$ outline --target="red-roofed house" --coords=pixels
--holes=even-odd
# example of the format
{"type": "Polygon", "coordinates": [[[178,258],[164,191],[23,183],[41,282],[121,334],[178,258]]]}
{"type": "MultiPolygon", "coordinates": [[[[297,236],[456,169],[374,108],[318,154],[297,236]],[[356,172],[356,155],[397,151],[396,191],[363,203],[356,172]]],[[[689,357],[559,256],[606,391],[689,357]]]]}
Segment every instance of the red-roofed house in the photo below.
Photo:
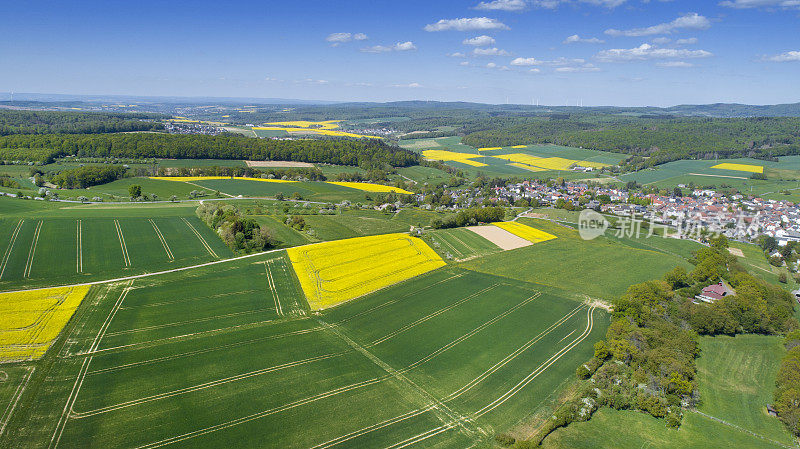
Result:
{"type": "Polygon", "coordinates": [[[718,282],[720,283],[710,285],[702,289],[701,295],[696,296],[696,299],[706,302],[710,303],[720,299],[735,292],[722,282],[718,282]]]}

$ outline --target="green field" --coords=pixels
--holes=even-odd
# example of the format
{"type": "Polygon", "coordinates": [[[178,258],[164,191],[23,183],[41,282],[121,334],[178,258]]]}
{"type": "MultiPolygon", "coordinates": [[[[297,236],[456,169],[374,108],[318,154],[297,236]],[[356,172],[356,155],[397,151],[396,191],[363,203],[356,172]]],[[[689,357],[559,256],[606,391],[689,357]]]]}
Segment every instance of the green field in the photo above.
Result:
{"type": "Polygon", "coordinates": [[[383,234],[409,231],[409,224],[399,220],[392,220],[394,214],[386,214],[372,210],[347,211],[337,215],[310,215],[304,217],[306,223],[310,225],[315,237],[321,240],[334,240],[371,235],[383,234]]]}
{"type": "Polygon", "coordinates": [[[744,158],[736,159],[702,160],[683,160],[671,162],[648,169],[619,176],[624,181],[635,181],[644,185],[652,185],[668,189],[674,188],[680,184],[685,185],[692,183],[698,188],[706,187],[713,188],[734,188],[745,194],[762,195],[767,199],[794,201],[800,200],[800,156],[787,156],[779,158],[780,162],[775,162],[744,158]],[[724,162],[764,166],[768,180],[750,180],[751,173],[738,171],[710,168],[724,162]],[[789,196],[780,192],[788,189],[789,196]]]}
{"type": "Polygon", "coordinates": [[[491,242],[469,230],[461,228],[455,228],[453,229],[444,229],[428,232],[424,236],[424,240],[446,260],[464,260],[487,255],[501,251],[501,249],[491,242]]]}
{"type": "Polygon", "coordinates": [[[413,441],[427,447],[490,446],[494,432],[517,423],[551,395],[592,351],[591,343],[605,332],[608,315],[569,299],[538,291],[530,284],[453,268],[441,269],[311,317],[281,252],[181,272],[94,287],[91,299],[85,302],[62,338],[41,363],[44,368],[36,372],[3,438],[15,447],[71,447],[158,447],[166,445],[217,447],[232,442],[241,447],[381,447],[413,441]]]}
{"type": "Polygon", "coordinates": [[[170,269],[229,257],[233,254],[214,233],[194,215],[194,207],[178,207],[174,205],[98,205],[76,206],[65,203],[51,203],[10,199],[0,199],[0,211],[5,207],[9,211],[0,220],[0,290],[6,290],[94,281],[170,269]]]}
{"type": "Polygon", "coordinates": [[[683,423],[678,430],[667,429],[663,422],[643,413],[613,410],[605,408],[598,411],[589,422],[575,423],[556,431],[545,439],[543,448],[582,448],[605,447],[613,440],[613,447],[634,449],[643,447],[674,448],[721,447],[775,448],[796,446],[796,441],[777,419],[766,414],[765,405],[771,403],[775,375],[784,351],[780,336],[741,335],[736,337],[701,337],[701,355],[698,360],[698,376],[701,401],[697,413],[686,410],[683,423]]]}
{"type": "Polygon", "coordinates": [[[344,200],[356,202],[364,201],[367,192],[321,182],[308,182],[274,183],[257,181],[224,179],[220,180],[205,180],[193,182],[192,184],[233,196],[258,197],[273,197],[280,193],[288,197],[295,193],[300,194],[306,200],[325,202],[338,202],[344,200]]]}
{"type": "Polygon", "coordinates": [[[628,286],[657,277],[677,266],[691,267],[686,260],[678,256],[651,249],[636,248],[619,242],[612,238],[600,237],[588,243],[581,239],[576,230],[545,220],[521,219],[520,222],[557,236],[559,238],[511,251],[505,251],[465,262],[462,266],[474,270],[537,283],[573,292],[577,295],[588,295],[592,297],[610,300],[624,293],[628,286]]]}

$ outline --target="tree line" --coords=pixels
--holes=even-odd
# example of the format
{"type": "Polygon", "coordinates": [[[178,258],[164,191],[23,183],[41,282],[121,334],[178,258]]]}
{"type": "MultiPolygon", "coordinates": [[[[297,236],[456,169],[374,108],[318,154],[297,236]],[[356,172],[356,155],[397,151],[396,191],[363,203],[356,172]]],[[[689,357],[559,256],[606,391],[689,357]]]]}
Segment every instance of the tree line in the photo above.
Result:
{"type": "Polygon", "coordinates": [[[68,134],[14,135],[0,137],[0,156],[10,153],[16,156],[23,156],[30,150],[32,157],[21,159],[52,163],[56,158],[70,155],[81,157],[109,157],[143,159],[148,158],[196,159],[280,160],[358,166],[367,169],[418,165],[421,159],[419,155],[396,146],[389,145],[379,139],[350,140],[338,139],[321,139],[283,140],[259,139],[228,133],[216,136],[200,135],[176,135],[149,133],[133,133],[129,134],[68,134]]]}
{"type": "Polygon", "coordinates": [[[160,114],[136,113],[75,112],[12,110],[0,110],[0,136],[16,134],[51,134],[55,133],[76,134],[102,133],[163,130],[163,124],[153,121],[166,117],[160,114]]]}
{"type": "Polygon", "coordinates": [[[107,165],[86,165],[86,166],[62,170],[51,177],[51,182],[61,188],[85,188],[97,185],[105,184],[124,177],[127,171],[125,167],[121,166],[107,165]]]}

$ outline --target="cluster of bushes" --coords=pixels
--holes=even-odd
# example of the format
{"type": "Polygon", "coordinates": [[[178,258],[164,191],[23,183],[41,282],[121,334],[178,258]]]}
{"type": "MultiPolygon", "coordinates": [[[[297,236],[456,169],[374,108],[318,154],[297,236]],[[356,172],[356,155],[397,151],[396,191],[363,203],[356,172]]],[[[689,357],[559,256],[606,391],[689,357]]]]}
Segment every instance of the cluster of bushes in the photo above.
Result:
{"type": "Polygon", "coordinates": [[[0,187],[3,187],[17,189],[21,188],[20,184],[17,181],[6,175],[0,175],[0,187]]]}
{"type": "Polygon", "coordinates": [[[99,185],[123,178],[128,170],[125,167],[119,166],[89,165],[72,169],[66,169],[59,172],[51,178],[52,183],[62,188],[86,188],[92,186],[99,185]]]}
{"type": "Polygon", "coordinates": [[[265,250],[274,246],[274,241],[268,229],[262,227],[252,218],[243,217],[235,206],[204,203],[199,206],[195,214],[209,226],[215,230],[228,247],[237,252],[251,253],[265,250]]]}
{"type": "Polygon", "coordinates": [[[466,209],[459,211],[456,215],[443,219],[435,219],[432,223],[432,227],[437,229],[444,228],[450,228],[476,225],[480,223],[490,223],[504,220],[505,216],[505,208],[497,206],[491,206],[493,207],[473,208],[466,209]]]}

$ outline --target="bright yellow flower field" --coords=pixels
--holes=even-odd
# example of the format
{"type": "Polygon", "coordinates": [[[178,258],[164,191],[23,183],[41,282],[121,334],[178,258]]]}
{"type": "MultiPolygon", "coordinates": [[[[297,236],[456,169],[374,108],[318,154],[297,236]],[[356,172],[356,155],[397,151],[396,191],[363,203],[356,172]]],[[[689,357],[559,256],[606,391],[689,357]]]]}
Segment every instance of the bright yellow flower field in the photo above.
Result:
{"type": "Polygon", "coordinates": [[[534,243],[538,243],[558,238],[556,236],[529,226],[516,222],[497,222],[492,224],[524,239],[534,243]]]}
{"type": "Polygon", "coordinates": [[[430,160],[436,160],[445,162],[448,161],[453,161],[476,167],[482,167],[488,165],[483,163],[471,160],[474,158],[483,157],[480,155],[447,151],[443,150],[426,150],[422,152],[424,157],[430,160]]]}
{"type": "Polygon", "coordinates": [[[62,330],[89,290],[90,286],[79,286],[77,287],[61,287],[35,290],[16,293],[0,293],[0,362],[38,359],[44,354],[62,330]]]}
{"type": "Polygon", "coordinates": [[[403,234],[387,234],[383,235],[355,238],[321,243],[308,246],[291,248],[287,251],[304,293],[312,310],[319,310],[331,307],[441,267],[447,264],[429,246],[420,239],[403,234]]]}
{"type": "Polygon", "coordinates": [[[404,194],[412,194],[412,192],[392,186],[372,183],[352,182],[338,182],[328,181],[327,183],[369,192],[384,193],[394,192],[404,194]]]}
{"type": "Polygon", "coordinates": [[[763,166],[752,165],[746,164],[724,163],[720,163],[711,167],[711,168],[722,169],[737,171],[741,171],[755,173],[763,173],[763,166]]]}

